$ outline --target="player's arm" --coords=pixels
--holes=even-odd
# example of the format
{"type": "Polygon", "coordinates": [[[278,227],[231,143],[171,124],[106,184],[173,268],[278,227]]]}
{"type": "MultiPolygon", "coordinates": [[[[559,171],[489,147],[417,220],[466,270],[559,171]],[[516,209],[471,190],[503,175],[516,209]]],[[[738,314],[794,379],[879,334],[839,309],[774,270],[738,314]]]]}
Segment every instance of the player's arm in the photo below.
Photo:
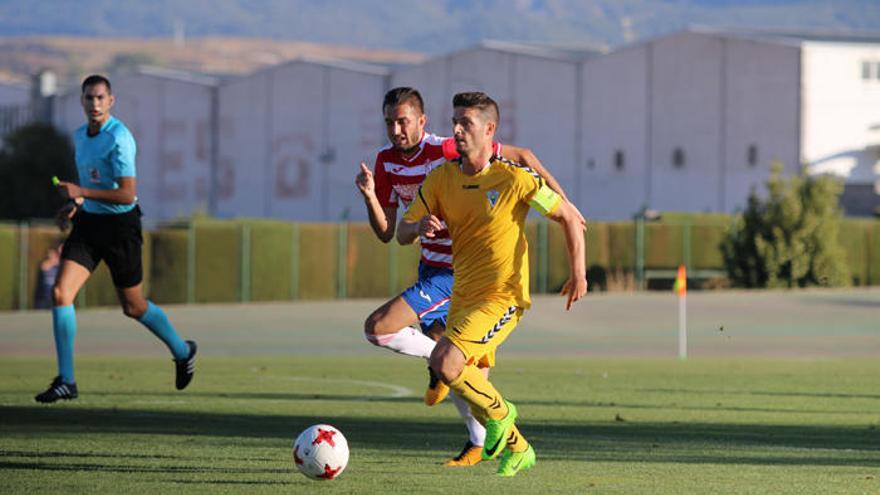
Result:
{"type": "Polygon", "coordinates": [[[515,162],[520,163],[536,171],[546,181],[548,186],[570,204],[579,217],[582,226],[586,226],[586,221],[577,208],[570,201],[562,187],[549,171],[543,165],[537,157],[529,148],[525,148],[509,145],[504,145],[502,152],[503,156],[515,162]]]}
{"type": "Polygon", "coordinates": [[[364,162],[360,162],[360,172],[356,178],[356,184],[364,199],[368,214],[370,225],[376,235],[383,243],[387,243],[394,237],[397,212],[397,207],[383,207],[380,202],[376,193],[376,186],[373,174],[364,162]]]}
{"type": "Polygon", "coordinates": [[[566,309],[570,309],[571,305],[586,294],[587,288],[585,261],[585,242],[583,232],[582,218],[579,213],[570,202],[566,201],[553,191],[545,184],[539,184],[529,199],[529,205],[548,218],[561,224],[563,228],[566,241],[566,249],[569,260],[570,272],[569,278],[562,287],[561,293],[567,296],[566,309]]]}
{"type": "Polygon", "coordinates": [[[136,199],[136,177],[117,177],[115,180],[118,186],[116,189],[103,189],[83,188],[72,182],[60,181],[57,186],[62,197],[76,201],[82,199],[91,199],[109,203],[126,204],[132,204],[136,199]]]}

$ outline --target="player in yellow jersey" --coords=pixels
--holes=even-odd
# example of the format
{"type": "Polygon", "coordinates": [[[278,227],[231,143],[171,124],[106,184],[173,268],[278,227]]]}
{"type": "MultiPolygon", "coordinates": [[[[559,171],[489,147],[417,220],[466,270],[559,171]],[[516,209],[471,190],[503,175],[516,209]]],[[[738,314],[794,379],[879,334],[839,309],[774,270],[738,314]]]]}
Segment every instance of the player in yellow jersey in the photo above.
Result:
{"type": "Polygon", "coordinates": [[[448,386],[468,402],[475,417],[484,423],[487,431],[483,452],[483,459],[494,459],[504,450],[497,474],[510,477],[535,464],[535,452],[516,427],[517,410],[513,404],[505,400],[478,367],[494,366],[496,348],[505,340],[529,306],[528,253],[524,225],[530,206],[564,227],[571,273],[561,292],[567,296],[566,310],[586,293],[585,252],[582,222],[576,209],[549,188],[539,174],[524,166],[492,155],[492,144],[499,119],[498,105],[485,93],[471,92],[454,95],[453,137],[461,158],[442,165],[430,173],[398,226],[397,238],[401,244],[410,244],[420,235],[430,238],[442,229],[441,220],[445,221],[453,246],[453,269],[455,274],[446,332],[432,352],[430,366],[448,386]]]}

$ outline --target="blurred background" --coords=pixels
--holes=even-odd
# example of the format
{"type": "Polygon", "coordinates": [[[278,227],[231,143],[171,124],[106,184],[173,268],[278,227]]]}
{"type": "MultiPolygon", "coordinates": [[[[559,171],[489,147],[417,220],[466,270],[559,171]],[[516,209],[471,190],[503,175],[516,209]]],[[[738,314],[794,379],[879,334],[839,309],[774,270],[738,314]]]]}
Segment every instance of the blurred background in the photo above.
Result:
{"type": "MultiPolygon", "coordinates": [[[[880,4],[872,0],[699,0],[337,1],[84,1],[0,1],[0,309],[37,308],[50,253],[63,238],[48,220],[60,204],[49,177],[75,178],[70,133],[85,122],[79,100],[81,78],[94,72],[110,76],[117,102],[113,113],[127,124],[137,140],[138,194],[147,227],[146,282],[157,302],[219,302],[386,296],[396,294],[414,278],[418,255],[413,249],[381,244],[370,233],[362,200],[352,184],[361,159],[370,163],[386,141],[380,105],[385,91],[401,84],[418,88],[425,98],[430,132],[450,135],[451,97],[458,91],[482,90],[501,104],[500,142],[532,148],[590,222],[586,237],[593,290],[668,289],[678,265],[685,265],[695,288],[880,285],[880,4]]],[[[556,291],[567,275],[561,232],[536,218],[529,224],[534,292],[556,291]]],[[[116,304],[108,274],[100,270],[80,296],[80,305],[116,304]]]]}

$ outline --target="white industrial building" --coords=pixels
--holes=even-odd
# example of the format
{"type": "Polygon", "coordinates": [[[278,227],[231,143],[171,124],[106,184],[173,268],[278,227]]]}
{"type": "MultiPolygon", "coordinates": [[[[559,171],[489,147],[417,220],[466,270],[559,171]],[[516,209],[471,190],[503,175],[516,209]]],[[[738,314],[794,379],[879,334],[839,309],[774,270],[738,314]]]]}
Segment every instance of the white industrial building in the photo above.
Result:
{"type": "MultiPolygon", "coordinates": [[[[190,216],[194,212],[209,212],[214,198],[213,172],[217,154],[217,124],[216,115],[217,79],[179,71],[150,67],[141,67],[136,70],[110,76],[116,101],[112,113],[124,122],[137,140],[138,197],[145,214],[145,220],[152,222],[190,216]]],[[[54,123],[66,132],[71,133],[86,122],[80,100],[79,85],[56,97],[54,123]]]]}
{"type": "MultiPolygon", "coordinates": [[[[114,113],[130,127],[138,142],[139,195],[149,220],[167,220],[202,211],[221,217],[248,216],[310,221],[364,220],[367,214],[353,183],[361,159],[371,163],[377,149],[386,143],[381,104],[386,89],[402,85],[418,87],[425,99],[429,130],[442,135],[451,134],[452,95],[461,91],[484,90],[501,104],[498,141],[532,148],[586,215],[594,219],[629,219],[644,207],[662,211],[733,212],[742,207],[753,187],[760,192],[774,162],[779,162],[790,175],[805,163],[812,173],[833,173],[846,179],[844,205],[850,214],[871,214],[880,202],[880,36],[834,36],[694,29],[627,46],[603,55],[596,50],[569,50],[491,42],[412,65],[392,69],[345,61],[302,58],[227,81],[150,67],[112,76],[117,103],[114,113]]],[[[54,121],[69,132],[84,123],[77,87],[56,99],[54,121]]]]}
{"type": "Polygon", "coordinates": [[[392,73],[391,86],[411,86],[417,88],[424,97],[429,130],[440,135],[451,135],[452,98],[455,93],[467,91],[484,91],[499,103],[500,119],[497,138],[502,143],[531,148],[543,163],[566,189],[570,190],[573,201],[581,202],[577,195],[580,179],[579,170],[576,166],[581,149],[578,107],[582,98],[579,67],[583,59],[599,54],[598,50],[590,49],[576,50],[488,41],[474,47],[431,59],[419,64],[399,68],[392,73]]]}
{"type": "Polygon", "coordinates": [[[629,217],[643,207],[659,210],[719,212],[732,212],[743,207],[752,187],[760,192],[774,161],[782,164],[787,173],[795,173],[805,163],[813,173],[832,172],[845,178],[848,190],[858,184],[875,184],[878,179],[877,129],[880,113],[880,37],[847,38],[695,29],[624,47],[606,55],[586,60],[581,67],[583,144],[584,174],[580,206],[590,217],[608,219],[629,217]]]}
{"type": "Polygon", "coordinates": [[[222,217],[239,216],[267,217],[307,221],[336,221],[344,218],[367,219],[363,203],[353,184],[361,160],[371,164],[377,150],[385,141],[381,103],[388,84],[387,68],[337,60],[302,58],[266,69],[223,85],[220,90],[220,161],[216,214],[222,217]]]}
{"type": "Polygon", "coordinates": [[[19,105],[25,104],[29,102],[31,95],[31,89],[30,85],[21,82],[8,80],[0,80],[0,107],[19,105]]]}

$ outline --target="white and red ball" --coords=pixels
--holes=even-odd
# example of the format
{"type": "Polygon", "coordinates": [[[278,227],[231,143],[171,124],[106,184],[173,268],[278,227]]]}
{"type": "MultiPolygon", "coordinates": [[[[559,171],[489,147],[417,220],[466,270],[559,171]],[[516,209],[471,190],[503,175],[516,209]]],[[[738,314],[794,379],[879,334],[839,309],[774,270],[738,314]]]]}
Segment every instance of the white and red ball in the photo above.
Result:
{"type": "Polygon", "coordinates": [[[329,480],[338,477],[346,467],[349,457],[349,450],[347,442],[342,433],[332,425],[318,424],[305,429],[295,440],[293,446],[293,457],[295,465],[300,472],[310,478],[318,480],[329,480]]]}

